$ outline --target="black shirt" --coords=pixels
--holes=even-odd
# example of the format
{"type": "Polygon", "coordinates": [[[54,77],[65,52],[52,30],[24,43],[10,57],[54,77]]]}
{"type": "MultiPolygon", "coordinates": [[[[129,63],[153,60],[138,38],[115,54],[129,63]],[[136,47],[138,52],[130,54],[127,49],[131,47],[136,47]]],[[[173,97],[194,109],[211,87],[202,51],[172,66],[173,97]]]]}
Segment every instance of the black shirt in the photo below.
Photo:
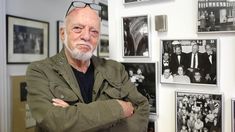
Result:
{"type": "Polygon", "coordinates": [[[92,63],[91,63],[89,67],[88,68],[86,73],[83,73],[79,71],[72,67],[73,71],[79,85],[82,97],[83,97],[84,102],[88,104],[89,103],[92,101],[92,93],[94,82],[94,67],[92,63]]]}

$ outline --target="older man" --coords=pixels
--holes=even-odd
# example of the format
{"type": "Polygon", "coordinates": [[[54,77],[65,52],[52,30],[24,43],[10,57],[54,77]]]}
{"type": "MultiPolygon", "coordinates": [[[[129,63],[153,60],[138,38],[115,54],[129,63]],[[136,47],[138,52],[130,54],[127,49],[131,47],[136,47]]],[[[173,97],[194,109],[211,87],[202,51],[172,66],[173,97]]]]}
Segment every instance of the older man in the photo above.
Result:
{"type": "Polygon", "coordinates": [[[89,2],[87,1],[73,1],[70,6],[66,14],[64,27],[60,31],[62,40],[65,48],[58,54],[50,58],[30,64],[27,70],[27,75],[26,79],[28,87],[28,102],[33,116],[37,122],[37,130],[43,132],[80,132],[84,131],[121,132],[143,132],[147,130],[149,107],[147,99],[139,93],[134,85],[130,80],[125,70],[123,65],[115,61],[102,59],[96,57],[92,55],[96,47],[99,40],[100,28],[100,19],[97,10],[100,10],[100,6],[93,2],[89,2]]]}

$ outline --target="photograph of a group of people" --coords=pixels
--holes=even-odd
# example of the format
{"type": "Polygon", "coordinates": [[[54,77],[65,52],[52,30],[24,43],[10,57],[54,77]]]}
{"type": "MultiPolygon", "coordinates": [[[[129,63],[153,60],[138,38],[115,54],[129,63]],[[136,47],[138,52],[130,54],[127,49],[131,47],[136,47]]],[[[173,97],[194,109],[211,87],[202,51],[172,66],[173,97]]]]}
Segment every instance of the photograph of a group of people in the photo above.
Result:
{"type": "Polygon", "coordinates": [[[176,99],[177,103],[176,108],[176,132],[222,132],[222,94],[216,94],[196,93],[180,92],[176,92],[176,99]]]}
{"type": "Polygon", "coordinates": [[[161,82],[166,83],[192,84],[205,84],[216,85],[217,83],[217,40],[215,39],[194,39],[192,40],[162,40],[161,65],[161,82]]]}
{"type": "Polygon", "coordinates": [[[148,36],[149,32],[148,25],[148,16],[147,15],[143,16],[123,17],[123,41],[124,46],[123,51],[123,56],[126,57],[131,56],[148,57],[149,55],[149,40],[148,36]]]}
{"type": "Polygon", "coordinates": [[[129,63],[131,62],[125,63],[124,62],[122,63],[125,67],[126,72],[127,71],[131,81],[136,86],[138,91],[147,98],[149,102],[150,112],[150,113],[155,114],[156,114],[156,77],[155,73],[156,69],[155,67],[155,63],[129,63]]]}

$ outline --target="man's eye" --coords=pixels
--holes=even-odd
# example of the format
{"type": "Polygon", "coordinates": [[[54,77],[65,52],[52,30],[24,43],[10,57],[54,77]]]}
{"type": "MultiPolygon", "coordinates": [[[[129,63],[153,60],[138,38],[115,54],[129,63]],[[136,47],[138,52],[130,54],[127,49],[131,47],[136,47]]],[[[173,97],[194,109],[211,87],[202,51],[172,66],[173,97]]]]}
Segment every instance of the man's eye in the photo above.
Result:
{"type": "Polygon", "coordinates": [[[95,37],[98,36],[99,32],[96,30],[91,30],[91,35],[95,37]]]}
{"type": "Polygon", "coordinates": [[[75,27],[74,26],[72,30],[75,32],[81,32],[83,28],[78,26],[75,27]]]}

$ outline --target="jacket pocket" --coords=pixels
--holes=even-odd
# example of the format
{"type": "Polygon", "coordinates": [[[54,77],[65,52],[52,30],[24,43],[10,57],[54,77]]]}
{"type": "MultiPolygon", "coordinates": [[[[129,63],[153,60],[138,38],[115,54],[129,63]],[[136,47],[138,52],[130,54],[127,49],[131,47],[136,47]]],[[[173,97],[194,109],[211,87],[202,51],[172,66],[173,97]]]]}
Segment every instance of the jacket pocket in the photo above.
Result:
{"type": "Polygon", "coordinates": [[[113,99],[120,99],[124,100],[128,95],[128,92],[123,91],[120,87],[120,89],[114,88],[109,88],[105,90],[104,93],[109,97],[113,99]]]}
{"type": "Polygon", "coordinates": [[[54,82],[50,82],[50,90],[54,97],[57,98],[61,99],[61,100],[65,101],[70,104],[73,103],[71,104],[78,102],[78,98],[76,94],[67,86],[64,86],[60,84],[54,82]]]}

